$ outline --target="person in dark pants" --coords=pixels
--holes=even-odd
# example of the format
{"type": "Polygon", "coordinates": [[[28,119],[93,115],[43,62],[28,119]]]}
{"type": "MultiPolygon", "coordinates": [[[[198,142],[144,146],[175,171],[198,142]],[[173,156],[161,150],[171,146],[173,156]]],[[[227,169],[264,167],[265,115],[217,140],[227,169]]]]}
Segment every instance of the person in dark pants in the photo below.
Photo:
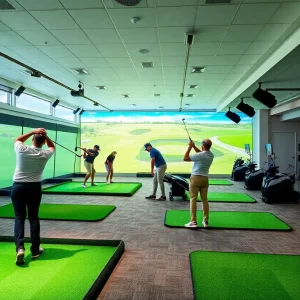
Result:
{"type": "Polygon", "coordinates": [[[40,248],[40,233],[39,208],[42,196],[41,184],[42,178],[42,174],[47,162],[51,157],[55,150],[55,146],[51,140],[46,137],[46,130],[42,128],[37,128],[31,132],[18,137],[15,141],[14,147],[16,154],[16,167],[13,178],[14,183],[12,187],[11,196],[15,214],[15,221],[14,230],[16,249],[16,264],[21,265],[25,263],[24,256],[25,256],[24,235],[24,231],[26,215],[26,208],[28,211],[28,217],[30,225],[31,247],[32,260],[37,258],[44,252],[44,248],[40,248]],[[33,136],[31,146],[27,146],[23,143],[31,136],[33,136]],[[48,149],[44,150],[42,148],[45,143],[47,143],[48,149]]]}
{"type": "Polygon", "coordinates": [[[115,183],[112,181],[113,175],[113,164],[115,157],[117,153],[116,151],[113,151],[107,158],[105,162],[105,167],[107,172],[106,179],[106,184],[115,183]]]}

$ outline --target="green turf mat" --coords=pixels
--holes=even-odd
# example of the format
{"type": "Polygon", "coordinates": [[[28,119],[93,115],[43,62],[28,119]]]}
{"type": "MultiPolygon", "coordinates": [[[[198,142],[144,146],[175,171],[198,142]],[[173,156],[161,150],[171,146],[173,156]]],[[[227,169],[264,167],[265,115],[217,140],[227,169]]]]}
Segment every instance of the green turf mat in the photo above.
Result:
{"type": "Polygon", "coordinates": [[[0,242],[0,262],[1,270],[0,275],[1,299],[9,300],[22,299],[48,300],[59,299],[69,300],[84,299],[96,299],[108,277],[116,264],[115,260],[117,255],[120,257],[123,252],[123,249],[119,255],[120,248],[116,246],[101,246],[82,244],[77,244],[73,245],[69,244],[40,244],[45,250],[43,255],[36,260],[31,260],[30,250],[30,244],[25,244],[25,264],[21,266],[15,266],[15,246],[13,242],[0,242]],[[100,280],[104,280],[101,284],[100,280]],[[88,293],[91,296],[87,297],[88,293]]]}
{"type": "Polygon", "coordinates": [[[82,182],[71,181],[73,182],[66,182],[62,183],[49,187],[43,189],[43,194],[71,194],[75,195],[79,194],[96,195],[107,195],[132,196],[142,185],[141,183],[133,182],[128,182],[112,183],[108,185],[104,182],[96,182],[97,186],[91,186],[90,183],[87,183],[87,188],[84,188],[81,186],[82,182]]]}
{"type": "MultiPolygon", "coordinates": [[[[230,229],[244,229],[267,230],[291,230],[291,227],[282,221],[274,215],[270,213],[264,212],[249,212],[227,211],[211,211],[209,218],[209,228],[230,229]]],[[[190,221],[190,210],[167,210],[165,216],[165,225],[169,227],[184,227],[184,225],[190,221]]],[[[202,211],[197,211],[197,219],[199,222],[199,228],[203,227],[201,223],[203,216],[202,211]]]]}
{"type": "Polygon", "coordinates": [[[300,255],[294,255],[263,254],[241,253],[212,252],[204,251],[195,251],[190,254],[191,273],[195,299],[198,300],[218,300],[222,299],[239,300],[256,300],[260,299],[269,300],[296,300],[300,299],[300,287],[299,283],[300,265],[300,255]]]}
{"type": "Polygon", "coordinates": [[[220,179],[209,179],[209,185],[233,185],[233,183],[228,180],[220,179]]]}
{"type": "MultiPolygon", "coordinates": [[[[245,193],[229,193],[213,192],[209,192],[208,195],[208,201],[211,202],[228,202],[247,203],[254,203],[257,201],[245,193]]],[[[188,192],[186,192],[187,198],[186,200],[190,200],[190,193],[188,192]]],[[[197,201],[201,201],[200,192],[198,195],[197,201]]]]}
{"type": "MultiPolygon", "coordinates": [[[[64,204],[42,204],[40,205],[39,216],[40,219],[61,220],[86,221],[99,221],[105,219],[116,207],[112,205],[86,205],[64,204]]],[[[12,204],[8,204],[0,207],[0,218],[14,218],[14,210],[12,204]]]]}

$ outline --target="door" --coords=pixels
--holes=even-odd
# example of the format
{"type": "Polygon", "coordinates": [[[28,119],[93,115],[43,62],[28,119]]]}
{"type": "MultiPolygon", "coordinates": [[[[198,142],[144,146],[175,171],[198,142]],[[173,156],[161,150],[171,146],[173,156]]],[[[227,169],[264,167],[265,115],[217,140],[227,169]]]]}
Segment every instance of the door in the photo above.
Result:
{"type": "Polygon", "coordinates": [[[279,172],[284,173],[284,172],[291,173],[295,172],[296,170],[296,133],[294,132],[273,132],[272,135],[272,139],[273,151],[275,154],[275,162],[276,166],[279,166],[279,172]]]}

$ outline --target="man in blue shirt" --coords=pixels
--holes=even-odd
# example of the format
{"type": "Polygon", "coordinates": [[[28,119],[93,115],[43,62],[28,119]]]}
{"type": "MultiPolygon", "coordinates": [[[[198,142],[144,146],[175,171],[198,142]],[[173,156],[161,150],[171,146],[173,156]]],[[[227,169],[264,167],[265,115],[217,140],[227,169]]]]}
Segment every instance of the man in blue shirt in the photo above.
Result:
{"type": "Polygon", "coordinates": [[[150,154],[151,162],[151,175],[154,176],[153,179],[153,193],[149,196],[145,198],[148,199],[155,199],[161,201],[166,200],[164,183],[163,180],[165,173],[167,169],[167,165],[162,155],[157,149],[152,147],[151,143],[146,143],[144,146],[146,152],[147,150],[150,154]],[[159,183],[161,191],[161,195],[162,194],[160,198],[156,198],[156,194],[158,186],[158,182],[159,183]],[[154,167],[155,165],[155,169],[154,171],[154,167]]]}

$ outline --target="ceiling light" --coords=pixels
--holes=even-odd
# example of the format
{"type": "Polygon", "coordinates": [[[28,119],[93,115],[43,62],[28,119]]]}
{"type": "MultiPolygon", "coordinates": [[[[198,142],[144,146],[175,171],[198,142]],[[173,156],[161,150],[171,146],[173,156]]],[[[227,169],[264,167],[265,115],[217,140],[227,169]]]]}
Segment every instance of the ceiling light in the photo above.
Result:
{"type": "Polygon", "coordinates": [[[129,105],[136,106],[136,104],[135,104],[131,104],[129,105]]]}
{"type": "Polygon", "coordinates": [[[56,99],[55,102],[52,103],[52,107],[55,107],[59,104],[60,100],[56,99]]]}
{"type": "Polygon", "coordinates": [[[151,52],[147,49],[140,49],[139,52],[143,54],[144,54],[151,52]]]}
{"type": "Polygon", "coordinates": [[[87,70],[83,69],[73,69],[73,72],[77,75],[88,75],[89,73],[87,70]]]}
{"type": "Polygon", "coordinates": [[[194,97],[194,94],[187,94],[186,97],[194,97]]]}
{"type": "Polygon", "coordinates": [[[241,98],[241,102],[235,107],[238,109],[242,112],[246,114],[248,116],[252,118],[255,114],[255,111],[253,107],[243,102],[243,98],[241,98]]]}
{"type": "Polygon", "coordinates": [[[80,89],[77,91],[72,90],[71,92],[70,92],[73,97],[83,97],[84,95],[84,87],[83,83],[79,81],[78,88],[80,89]]]}
{"type": "Polygon", "coordinates": [[[95,102],[92,104],[95,106],[99,106],[99,103],[95,102]]]}
{"type": "Polygon", "coordinates": [[[185,106],[189,106],[191,105],[187,103],[186,105],[185,103],[185,106]]]}
{"type": "Polygon", "coordinates": [[[122,97],[125,98],[129,98],[130,97],[129,94],[122,94],[122,97]]]}
{"type": "Polygon", "coordinates": [[[188,45],[192,45],[194,43],[194,39],[195,35],[194,33],[186,33],[185,40],[185,44],[188,45]]]}
{"type": "Polygon", "coordinates": [[[197,88],[199,86],[197,85],[189,85],[188,88],[192,89],[193,88],[197,88]]]}
{"type": "Polygon", "coordinates": [[[205,67],[193,67],[192,69],[192,73],[204,73],[205,69],[205,67]]]}
{"type": "Polygon", "coordinates": [[[114,0],[117,2],[125,6],[135,6],[141,2],[141,0],[114,0]]]}
{"type": "Polygon", "coordinates": [[[154,94],[155,97],[159,97],[161,95],[159,94],[154,94]]]}
{"type": "Polygon", "coordinates": [[[85,111],[86,110],[82,109],[79,114],[80,115],[82,115],[85,111]]]}
{"type": "Polygon", "coordinates": [[[105,86],[96,86],[96,88],[100,90],[104,90],[108,88],[105,86]]]}
{"type": "Polygon", "coordinates": [[[154,63],[152,62],[143,62],[141,63],[143,68],[153,68],[154,67],[154,63]]]}
{"type": "Polygon", "coordinates": [[[14,94],[15,96],[19,96],[23,93],[26,88],[22,86],[20,86],[16,91],[14,94]]]}
{"type": "Polygon", "coordinates": [[[230,107],[229,109],[226,113],[225,116],[231,120],[236,123],[239,123],[241,119],[239,115],[235,113],[230,111],[230,107]]]}
{"type": "Polygon", "coordinates": [[[77,114],[80,110],[79,106],[77,109],[73,111],[73,114],[77,114]]]}
{"type": "Polygon", "coordinates": [[[259,87],[252,95],[253,99],[254,98],[269,108],[273,108],[277,103],[275,96],[267,91],[261,89],[260,86],[259,87]]]}

